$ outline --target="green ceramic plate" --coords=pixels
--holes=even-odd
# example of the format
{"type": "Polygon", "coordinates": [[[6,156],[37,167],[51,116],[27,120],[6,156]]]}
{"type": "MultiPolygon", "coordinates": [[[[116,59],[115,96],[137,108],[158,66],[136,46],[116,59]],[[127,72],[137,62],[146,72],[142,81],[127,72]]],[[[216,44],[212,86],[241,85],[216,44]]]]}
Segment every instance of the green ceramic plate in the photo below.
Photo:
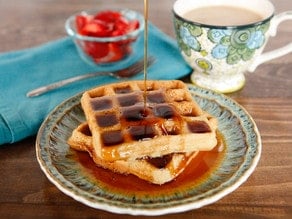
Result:
{"type": "Polygon", "coordinates": [[[198,208],[213,203],[238,188],[253,172],[259,160],[261,152],[261,138],[255,123],[251,117],[244,108],[228,97],[189,84],[189,89],[194,98],[204,110],[218,118],[219,124],[219,131],[224,139],[224,150],[220,152],[214,152],[214,156],[208,156],[190,168],[197,168],[196,177],[191,174],[179,177],[173,182],[160,186],[147,183],[133,176],[124,176],[107,171],[97,167],[94,164],[86,153],[78,152],[71,149],[66,142],[72,131],[76,126],[86,120],[80,105],[80,94],[69,99],[57,106],[44,121],[37,135],[36,148],[37,158],[41,168],[50,181],[56,185],[61,191],[78,201],[94,208],[115,213],[137,215],[159,215],[180,212],[198,208]]]}

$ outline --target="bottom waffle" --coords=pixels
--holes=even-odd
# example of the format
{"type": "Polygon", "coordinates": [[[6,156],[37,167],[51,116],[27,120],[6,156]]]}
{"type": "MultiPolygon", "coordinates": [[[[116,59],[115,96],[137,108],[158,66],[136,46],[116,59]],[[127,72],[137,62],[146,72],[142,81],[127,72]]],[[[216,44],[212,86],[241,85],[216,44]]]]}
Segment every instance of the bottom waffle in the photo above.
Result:
{"type": "Polygon", "coordinates": [[[89,128],[87,123],[81,123],[77,128],[73,130],[72,134],[68,140],[68,144],[74,149],[81,151],[87,151],[93,159],[96,164],[101,167],[118,173],[125,174],[131,174],[135,175],[140,178],[154,184],[163,184],[167,182],[171,181],[177,177],[186,167],[190,162],[197,154],[199,152],[185,153],[179,153],[169,154],[162,157],[152,158],[147,158],[132,160],[119,160],[111,162],[104,160],[95,153],[92,144],[92,136],[89,128]]]}

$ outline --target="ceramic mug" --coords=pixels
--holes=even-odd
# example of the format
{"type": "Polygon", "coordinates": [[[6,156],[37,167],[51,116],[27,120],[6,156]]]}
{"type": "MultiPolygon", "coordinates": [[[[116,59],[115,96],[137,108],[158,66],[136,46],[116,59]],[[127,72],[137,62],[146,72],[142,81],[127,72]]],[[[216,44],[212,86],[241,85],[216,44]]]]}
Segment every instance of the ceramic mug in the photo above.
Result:
{"type": "MultiPolygon", "coordinates": [[[[292,11],[287,11],[274,16],[274,5],[268,0],[216,0],[178,0],[174,3],[173,10],[173,15],[174,27],[177,41],[182,55],[185,60],[194,70],[191,76],[191,81],[199,86],[214,90],[219,92],[226,93],[237,91],[243,87],[245,83],[245,78],[244,73],[248,71],[253,73],[258,65],[291,52],[292,50],[292,43],[278,49],[263,53],[262,52],[270,36],[276,35],[278,25],[285,20],[292,19],[292,11]],[[225,12],[219,11],[221,6],[228,7],[238,8],[255,13],[261,17],[259,19],[249,23],[231,24],[212,24],[195,21],[189,16],[193,13],[199,14],[194,10],[213,7],[216,13],[210,12],[201,17],[207,17],[211,15],[226,17],[225,12]]],[[[227,16],[227,21],[233,21],[233,18],[227,16]]],[[[216,22],[221,20],[217,18],[216,22]]]]}

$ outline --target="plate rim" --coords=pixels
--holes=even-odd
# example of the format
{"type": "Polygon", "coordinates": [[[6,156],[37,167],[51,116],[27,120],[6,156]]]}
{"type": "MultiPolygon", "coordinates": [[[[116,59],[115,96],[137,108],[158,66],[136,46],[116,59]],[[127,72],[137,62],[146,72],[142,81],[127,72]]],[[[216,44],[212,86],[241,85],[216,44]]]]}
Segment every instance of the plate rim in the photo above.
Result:
{"type": "MultiPolygon", "coordinates": [[[[120,214],[127,214],[135,216],[156,216],[174,213],[179,213],[200,208],[213,203],[219,200],[234,191],[247,180],[249,176],[253,173],[260,159],[262,150],[262,142],[260,133],[254,120],[245,108],[230,97],[229,97],[224,94],[218,93],[214,91],[196,86],[195,85],[186,83],[190,90],[201,97],[211,99],[221,105],[222,105],[218,99],[223,99],[234,104],[244,112],[252,124],[253,126],[253,130],[257,137],[257,153],[253,158],[249,168],[243,172],[233,184],[209,197],[193,202],[189,202],[173,206],[154,208],[149,209],[145,208],[120,207],[106,202],[93,202],[87,199],[89,198],[79,195],[74,191],[70,191],[67,187],[59,183],[60,179],[55,179],[53,175],[46,165],[41,156],[41,150],[40,141],[43,131],[46,127],[47,122],[49,121],[52,114],[53,114],[63,105],[82,95],[82,92],[72,96],[63,101],[54,108],[46,117],[39,128],[36,139],[35,147],[37,160],[41,169],[49,180],[62,192],[75,200],[95,209],[102,210],[113,213],[120,214]],[[209,98],[211,93],[213,98],[209,98]]],[[[60,172],[60,174],[65,181],[78,189],[80,189],[64,178],[64,177],[60,172]]],[[[76,105],[81,103],[79,101],[76,105]]]]}

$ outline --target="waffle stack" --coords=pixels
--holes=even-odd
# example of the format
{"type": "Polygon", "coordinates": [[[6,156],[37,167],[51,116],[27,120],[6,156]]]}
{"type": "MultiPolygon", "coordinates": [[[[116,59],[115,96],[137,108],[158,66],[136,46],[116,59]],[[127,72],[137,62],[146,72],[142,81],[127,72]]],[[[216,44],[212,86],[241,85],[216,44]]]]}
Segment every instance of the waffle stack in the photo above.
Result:
{"type": "Polygon", "coordinates": [[[124,160],[118,160],[113,162],[104,160],[95,153],[93,148],[92,141],[92,135],[87,123],[81,123],[73,132],[71,136],[68,141],[71,147],[79,151],[87,151],[90,155],[95,163],[99,166],[110,170],[117,173],[124,174],[132,174],[137,176],[142,179],[155,184],[163,184],[172,180],[181,173],[184,169],[196,155],[198,152],[189,153],[185,153],[171,154],[160,157],[153,158],[147,157],[142,159],[124,160]]]}
{"type": "Polygon", "coordinates": [[[143,179],[155,184],[163,184],[172,180],[179,175],[196,155],[198,151],[203,151],[212,150],[217,144],[216,134],[217,124],[217,120],[213,117],[202,110],[193,99],[186,86],[182,81],[172,81],[134,81],[124,82],[102,86],[85,92],[81,99],[81,104],[85,114],[87,121],[75,129],[68,141],[72,148],[83,151],[88,151],[95,163],[100,166],[116,172],[127,174],[133,174],[143,179]]]}

